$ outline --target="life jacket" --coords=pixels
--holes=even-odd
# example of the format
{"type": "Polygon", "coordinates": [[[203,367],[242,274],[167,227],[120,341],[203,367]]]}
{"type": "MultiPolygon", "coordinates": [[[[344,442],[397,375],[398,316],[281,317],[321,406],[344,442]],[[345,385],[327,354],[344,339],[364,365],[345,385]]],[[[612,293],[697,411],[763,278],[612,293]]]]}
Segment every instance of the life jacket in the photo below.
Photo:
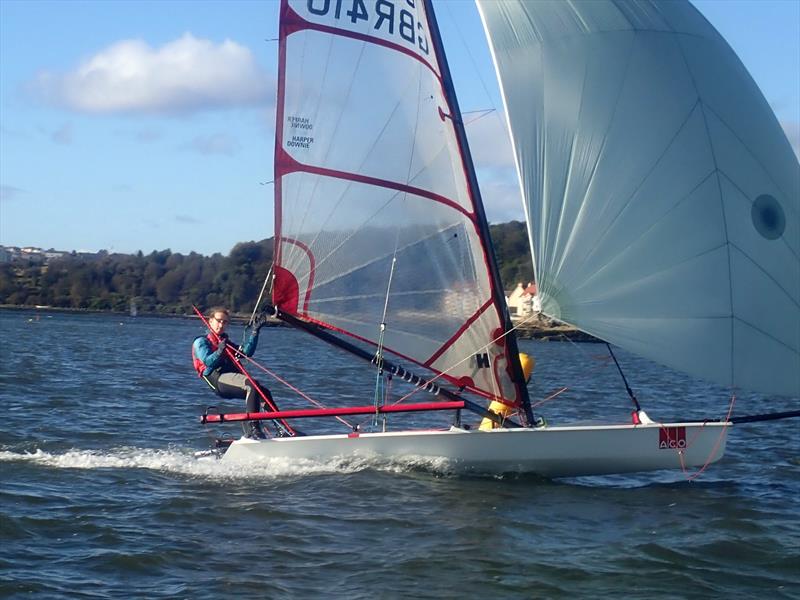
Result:
{"type": "MultiPolygon", "coordinates": [[[[192,344],[192,359],[194,368],[198,374],[198,376],[202,378],[207,366],[201,359],[196,356],[195,351],[194,344],[192,344]]],[[[217,337],[214,334],[210,333],[205,336],[211,347],[212,353],[217,351],[218,345],[217,337]]],[[[218,364],[217,368],[224,372],[228,362],[230,362],[227,356],[225,356],[220,364],[218,364]]]]}

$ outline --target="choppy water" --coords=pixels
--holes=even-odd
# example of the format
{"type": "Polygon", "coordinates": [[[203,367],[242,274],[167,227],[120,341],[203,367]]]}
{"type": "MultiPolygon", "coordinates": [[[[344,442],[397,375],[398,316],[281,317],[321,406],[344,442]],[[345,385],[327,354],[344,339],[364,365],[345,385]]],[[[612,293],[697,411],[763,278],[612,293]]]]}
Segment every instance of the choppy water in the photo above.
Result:
{"type": "MultiPolygon", "coordinates": [[[[250,597],[445,598],[478,597],[525,598],[620,597],[629,598],[800,598],[800,448],[797,422],[787,421],[738,426],[730,432],[727,456],[691,482],[680,472],[549,481],[532,477],[458,477],[434,461],[292,463],[277,461],[244,467],[193,459],[193,452],[208,447],[208,435],[196,418],[215,399],[190,371],[189,346],[199,326],[185,320],[82,315],[0,311],[0,391],[4,410],[0,432],[0,597],[81,598],[189,598],[250,597]]],[[[572,387],[542,408],[551,423],[575,419],[626,419],[630,406],[601,345],[522,342],[523,349],[537,357],[533,395],[540,400],[564,384],[572,387]]],[[[374,374],[348,358],[296,332],[282,328],[265,331],[256,357],[326,405],[343,396],[358,404],[370,402],[374,374]]],[[[656,418],[725,416],[730,398],[725,392],[621,353],[626,372],[644,407],[656,418]]],[[[797,409],[787,401],[742,396],[736,400],[736,413],[797,409]]],[[[269,384],[282,407],[305,405],[277,383],[269,384]]]]}

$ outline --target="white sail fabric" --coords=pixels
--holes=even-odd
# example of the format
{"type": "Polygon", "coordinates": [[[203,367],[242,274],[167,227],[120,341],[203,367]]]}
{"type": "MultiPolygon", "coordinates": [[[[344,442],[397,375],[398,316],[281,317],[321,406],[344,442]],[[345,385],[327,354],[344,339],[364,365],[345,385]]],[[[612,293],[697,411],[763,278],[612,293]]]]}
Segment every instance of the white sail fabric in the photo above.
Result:
{"type": "Polygon", "coordinates": [[[638,354],[680,370],[732,387],[784,395],[800,395],[800,167],[770,107],[731,48],[695,8],[685,1],[627,0],[477,0],[501,83],[527,215],[535,271],[543,312],[638,354]]]}
{"type": "Polygon", "coordinates": [[[503,339],[503,308],[494,304],[492,281],[475,210],[433,47],[423,3],[398,0],[372,3],[325,0],[283,0],[281,18],[276,154],[276,275],[272,300],[283,310],[376,345],[442,374],[449,380],[489,397],[517,402],[503,339]],[[380,334],[386,305],[385,333],[380,334]]]}

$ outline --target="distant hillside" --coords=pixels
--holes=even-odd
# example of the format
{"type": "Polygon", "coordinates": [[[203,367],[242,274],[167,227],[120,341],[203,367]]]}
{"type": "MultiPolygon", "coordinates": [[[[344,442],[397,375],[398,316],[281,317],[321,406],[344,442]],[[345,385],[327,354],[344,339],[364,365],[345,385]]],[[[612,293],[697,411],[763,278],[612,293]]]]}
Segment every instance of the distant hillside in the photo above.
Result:
{"type": "MultiPolygon", "coordinates": [[[[41,262],[14,260],[0,264],[0,305],[25,306],[42,305],[63,308],[103,310],[128,312],[133,302],[140,313],[190,314],[192,304],[206,307],[222,303],[237,312],[249,312],[256,301],[265,277],[272,263],[273,238],[257,242],[244,242],[236,245],[227,257],[217,254],[207,257],[194,253],[184,255],[166,250],[145,255],[140,252],[133,255],[101,252],[95,255],[68,254],[41,262]]],[[[504,287],[511,290],[520,281],[532,281],[533,277],[524,223],[511,222],[491,226],[490,230],[504,287]]]]}
{"type": "Polygon", "coordinates": [[[520,281],[526,284],[534,280],[532,261],[525,223],[517,221],[512,221],[507,223],[491,225],[490,232],[502,281],[506,291],[512,291],[520,281]]]}

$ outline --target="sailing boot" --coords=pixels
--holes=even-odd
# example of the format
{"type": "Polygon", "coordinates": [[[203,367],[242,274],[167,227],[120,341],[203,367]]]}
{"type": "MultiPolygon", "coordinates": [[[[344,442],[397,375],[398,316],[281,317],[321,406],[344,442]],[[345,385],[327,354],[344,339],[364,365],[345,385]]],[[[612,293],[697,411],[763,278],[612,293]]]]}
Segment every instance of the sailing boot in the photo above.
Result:
{"type": "Polygon", "coordinates": [[[262,426],[261,422],[257,421],[252,423],[253,427],[252,426],[252,431],[253,435],[251,436],[255,439],[268,439],[266,433],[262,426]]]}
{"type": "Polygon", "coordinates": [[[259,421],[250,421],[243,424],[244,433],[245,437],[252,439],[267,439],[267,435],[259,421]]]}
{"type": "MultiPolygon", "coordinates": [[[[246,387],[246,409],[248,413],[254,413],[263,410],[260,399],[253,387],[248,384],[246,387]]],[[[250,421],[242,424],[245,430],[245,437],[253,439],[267,439],[266,435],[260,421],[250,421]]]]}

